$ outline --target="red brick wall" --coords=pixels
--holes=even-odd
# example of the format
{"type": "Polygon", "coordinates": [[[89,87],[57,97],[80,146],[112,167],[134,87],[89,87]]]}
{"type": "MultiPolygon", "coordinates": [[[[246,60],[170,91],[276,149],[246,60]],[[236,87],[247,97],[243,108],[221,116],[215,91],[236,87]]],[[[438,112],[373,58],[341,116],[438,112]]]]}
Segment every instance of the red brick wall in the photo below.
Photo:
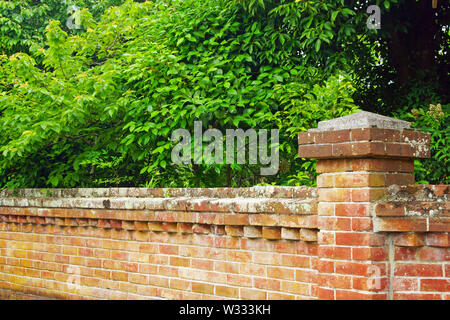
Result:
{"type": "Polygon", "coordinates": [[[450,278],[448,273],[450,256],[449,237],[450,226],[449,209],[449,186],[414,186],[414,159],[429,157],[429,135],[409,129],[356,128],[340,130],[312,130],[299,134],[299,156],[305,158],[317,158],[318,185],[318,299],[449,299],[450,278]]]}
{"type": "Polygon", "coordinates": [[[450,300],[450,218],[449,185],[432,186],[426,185],[415,185],[413,186],[394,186],[390,188],[385,198],[373,205],[373,213],[375,217],[375,229],[380,232],[385,231],[389,238],[390,243],[392,284],[390,289],[392,299],[443,299],[450,300]]]}
{"type": "MultiPolygon", "coordinates": [[[[37,190],[18,190],[16,194],[4,191],[0,196],[0,298],[117,299],[317,299],[450,299],[449,186],[416,186],[388,187],[384,197],[369,204],[365,201],[353,202],[320,193],[318,199],[315,188],[264,187],[244,189],[98,189],[52,190],[42,193],[37,190]]],[[[327,185],[336,188],[336,181],[341,181],[341,174],[336,174],[333,179],[319,178],[319,186],[327,185]]],[[[319,171],[327,170],[322,162],[318,167],[319,171]]]]}
{"type": "Polygon", "coordinates": [[[316,296],[317,212],[315,188],[301,188],[265,187],[244,189],[131,189],[51,190],[51,194],[43,194],[36,190],[20,190],[18,195],[4,192],[0,201],[0,298],[21,298],[27,295],[52,298],[127,299],[163,298],[174,299],[308,299],[316,296]]]}

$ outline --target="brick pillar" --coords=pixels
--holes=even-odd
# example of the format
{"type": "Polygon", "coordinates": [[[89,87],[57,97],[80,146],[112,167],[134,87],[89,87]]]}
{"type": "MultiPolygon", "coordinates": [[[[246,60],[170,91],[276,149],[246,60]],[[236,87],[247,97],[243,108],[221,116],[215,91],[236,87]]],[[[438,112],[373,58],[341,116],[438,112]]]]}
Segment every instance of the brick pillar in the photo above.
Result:
{"type": "Polygon", "coordinates": [[[366,112],[360,112],[355,114],[319,123],[318,129],[312,129],[299,135],[299,157],[304,158],[318,158],[317,170],[320,174],[317,180],[319,199],[318,209],[319,219],[318,299],[391,299],[390,286],[389,242],[385,234],[375,232],[370,208],[372,203],[385,195],[386,186],[394,184],[407,185],[414,183],[414,159],[429,157],[429,135],[409,129],[410,123],[366,112]]]}

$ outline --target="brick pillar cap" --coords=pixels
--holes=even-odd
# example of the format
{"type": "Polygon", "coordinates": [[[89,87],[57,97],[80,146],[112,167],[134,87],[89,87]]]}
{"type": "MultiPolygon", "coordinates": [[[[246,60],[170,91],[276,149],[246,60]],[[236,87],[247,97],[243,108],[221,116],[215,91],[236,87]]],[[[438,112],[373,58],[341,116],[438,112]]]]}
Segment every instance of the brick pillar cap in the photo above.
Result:
{"type": "Polygon", "coordinates": [[[299,157],[304,158],[329,159],[358,158],[373,158],[406,159],[428,158],[430,155],[430,134],[411,129],[409,122],[379,115],[369,112],[363,111],[351,115],[320,122],[317,129],[310,129],[309,131],[299,133],[299,157]]]}
{"type": "Polygon", "coordinates": [[[309,130],[310,131],[322,131],[343,130],[347,129],[368,128],[397,129],[395,130],[408,129],[411,127],[410,122],[380,115],[373,113],[365,111],[361,111],[354,114],[333,119],[324,121],[320,121],[318,124],[318,128],[309,130]]]}

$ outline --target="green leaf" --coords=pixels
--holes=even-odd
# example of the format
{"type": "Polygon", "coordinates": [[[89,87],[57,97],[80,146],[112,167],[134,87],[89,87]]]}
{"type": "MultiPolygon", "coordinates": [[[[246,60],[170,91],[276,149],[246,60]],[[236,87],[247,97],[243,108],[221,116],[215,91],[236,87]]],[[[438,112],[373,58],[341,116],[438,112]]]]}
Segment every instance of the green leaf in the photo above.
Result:
{"type": "Polygon", "coordinates": [[[319,39],[317,39],[315,43],[315,51],[318,52],[319,52],[321,44],[321,40],[319,39]]]}

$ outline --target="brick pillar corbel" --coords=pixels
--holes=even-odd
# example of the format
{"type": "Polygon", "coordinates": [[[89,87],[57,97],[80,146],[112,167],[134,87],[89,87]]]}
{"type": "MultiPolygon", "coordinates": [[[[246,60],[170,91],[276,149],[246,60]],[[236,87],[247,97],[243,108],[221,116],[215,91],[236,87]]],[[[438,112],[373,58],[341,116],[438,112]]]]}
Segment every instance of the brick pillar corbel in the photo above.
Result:
{"type": "Polygon", "coordinates": [[[318,195],[319,234],[318,289],[318,299],[390,299],[389,258],[389,243],[385,234],[375,232],[370,208],[370,204],[384,196],[387,186],[395,184],[400,185],[414,184],[414,159],[429,157],[429,135],[410,129],[411,123],[363,111],[352,115],[320,122],[317,128],[299,134],[299,157],[318,159],[316,171],[320,174],[317,179],[318,195]]]}

